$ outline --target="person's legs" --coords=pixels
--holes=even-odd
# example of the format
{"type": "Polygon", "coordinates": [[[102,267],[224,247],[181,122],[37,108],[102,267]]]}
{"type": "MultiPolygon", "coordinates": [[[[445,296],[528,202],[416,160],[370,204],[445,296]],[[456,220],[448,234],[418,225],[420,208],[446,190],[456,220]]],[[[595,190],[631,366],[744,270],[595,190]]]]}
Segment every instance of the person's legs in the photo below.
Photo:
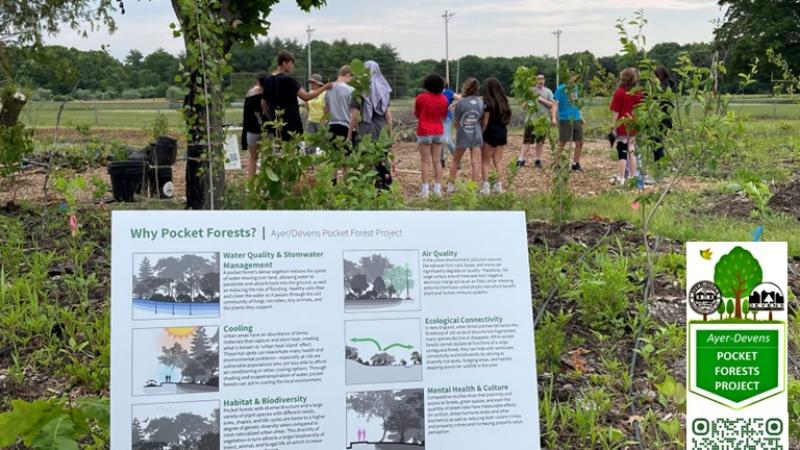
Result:
{"type": "Polygon", "coordinates": [[[481,151],[481,177],[482,183],[480,192],[484,194],[490,194],[490,189],[489,180],[492,158],[495,148],[488,144],[484,144],[484,145],[481,151]]]}
{"type": "Polygon", "coordinates": [[[455,182],[457,175],[458,167],[467,149],[461,148],[457,148],[454,155],[453,162],[450,167],[449,172],[449,178],[450,182],[455,182]]]}
{"type": "Polygon", "coordinates": [[[638,161],[636,155],[636,151],[635,143],[633,139],[629,140],[628,159],[628,165],[629,173],[631,177],[638,177],[637,165],[638,161]]]}
{"type": "Polygon", "coordinates": [[[492,161],[494,165],[497,172],[498,177],[498,181],[495,183],[494,190],[497,193],[502,193],[503,191],[502,183],[505,178],[505,167],[503,163],[503,154],[504,146],[500,146],[496,147],[492,155],[492,161]]]}
{"type": "Polygon", "coordinates": [[[582,140],[580,141],[575,141],[575,146],[573,160],[573,167],[575,167],[577,171],[578,170],[582,170],[580,163],[583,145],[583,141],[582,140]]]}
{"type": "Polygon", "coordinates": [[[248,145],[249,157],[247,166],[248,176],[250,178],[254,178],[257,170],[258,156],[259,155],[258,150],[259,147],[257,143],[256,145],[248,145]]]}
{"type": "Polygon", "coordinates": [[[574,152],[572,169],[574,170],[581,171],[582,169],[580,163],[583,144],[584,140],[583,131],[583,123],[580,119],[576,121],[572,121],[572,137],[575,143],[575,150],[574,152]]]}
{"type": "Polygon", "coordinates": [[[524,143],[523,143],[521,147],[517,162],[517,166],[520,167],[524,166],[526,161],[528,152],[529,150],[530,144],[524,143]]]}
{"type": "MultiPolygon", "coordinates": [[[[434,184],[441,184],[443,176],[443,166],[434,164],[434,184]]],[[[441,143],[434,142],[431,146],[431,155],[435,155],[439,153],[443,147],[441,143]]]]}
{"type": "Polygon", "coordinates": [[[544,144],[544,140],[543,138],[536,141],[534,153],[535,159],[535,166],[537,167],[541,167],[542,152],[544,144]]]}
{"type": "Polygon", "coordinates": [[[421,143],[419,145],[419,150],[421,158],[421,180],[424,186],[430,182],[431,160],[431,144],[421,143]]]}
{"type": "Polygon", "coordinates": [[[478,147],[469,148],[470,154],[471,174],[472,180],[476,183],[480,185],[481,179],[481,154],[482,148],[478,147]]]}

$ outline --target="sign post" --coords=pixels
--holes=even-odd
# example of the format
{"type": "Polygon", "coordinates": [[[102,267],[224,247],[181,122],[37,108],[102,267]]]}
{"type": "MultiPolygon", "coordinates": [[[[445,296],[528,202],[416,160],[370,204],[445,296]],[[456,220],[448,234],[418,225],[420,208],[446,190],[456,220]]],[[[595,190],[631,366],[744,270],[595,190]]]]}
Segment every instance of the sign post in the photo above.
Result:
{"type": "Polygon", "coordinates": [[[687,367],[687,449],[692,450],[755,448],[788,450],[787,343],[787,245],[783,243],[691,243],[687,244],[687,367]]]}
{"type": "Polygon", "coordinates": [[[309,450],[440,449],[474,450],[501,447],[510,450],[538,450],[540,438],[527,237],[523,213],[355,212],[114,212],[112,218],[112,285],[111,450],[188,448],[309,450]],[[484,235],[490,227],[504,232],[484,235]]]}

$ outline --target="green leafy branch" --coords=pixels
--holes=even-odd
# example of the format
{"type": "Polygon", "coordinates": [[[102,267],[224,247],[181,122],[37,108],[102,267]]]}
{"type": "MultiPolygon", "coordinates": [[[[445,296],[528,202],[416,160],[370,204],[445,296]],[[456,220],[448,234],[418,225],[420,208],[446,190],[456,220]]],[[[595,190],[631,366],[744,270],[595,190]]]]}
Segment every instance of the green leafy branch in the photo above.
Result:
{"type": "Polygon", "coordinates": [[[86,444],[83,448],[98,449],[104,448],[108,440],[110,419],[110,404],[108,398],[98,397],[88,397],[77,400],[73,403],[64,398],[57,398],[27,402],[18,399],[11,402],[12,410],[0,415],[0,447],[7,448],[20,442],[27,447],[36,450],[77,450],[80,444],[86,444]]]}

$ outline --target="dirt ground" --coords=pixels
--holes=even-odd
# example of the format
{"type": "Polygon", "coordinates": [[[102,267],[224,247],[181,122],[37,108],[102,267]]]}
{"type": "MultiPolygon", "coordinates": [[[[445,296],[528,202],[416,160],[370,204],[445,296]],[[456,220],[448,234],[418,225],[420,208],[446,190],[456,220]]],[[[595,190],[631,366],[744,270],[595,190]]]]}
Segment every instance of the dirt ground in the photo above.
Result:
{"type": "MultiPolygon", "coordinates": [[[[571,181],[573,191],[577,196],[588,197],[620,189],[610,184],[609,180],[616,170],[616,162],[610,158],[607,143],[599,141],[588,141],[585,146],[581,161],[584,171],[573,174],[571,181]]],[[[0,202],[26,200],[40,202],[44,200],[43,188],[45,176],[45,168],[33,166],[0,183],[0,202]]],[[[420,157],[415,143],[401,142],[395,145],[394,149],[398,162],[398,173],[395,179],[404,197],[413,199],[419,191],[420,179],[420,157]]],[[[534,168],[531,161],[519,173],[511,187],[512,192],[523,195],[549,191],[553,174],[551,169],[552,153],[547,146],[543,152],[543,169],[534,168]]],[[[93,131],[93,136],[104,141],[116,140],[137,147],[145,146],[147,135],[144,131],[101,129],[93,131]]],[[[173,167],[174,201],[185,202],[185,182],[186,168],[184,155],[185,143],[181,142],[179,146],[179,160],[173,167]]],[[[522,141],[522,135],[510,135],[508,146],[504,149],[503,156],[505,167],[517,158],[522,141]]],[[[88,168],[84,171],[73,173],[90,181],[96,175],[110,184],[106,166],[88,168]]],[[[699,180],[689,178],[680,183],[679,188],[691,190],[701,189],[706,184],[699,180]]],[[[470,180],[470,165],[469,156],[465,155],[458,176],[460,180],[466,181],[470,180]]],[[[77,142],[82,137],[74,130],[62,130],[60,142],[77,142]]],[[[53,130],[37,130],[36,138],[45,143],[53,138],[53,130]]],[[[82,203],[92,202],[92,192],[87,190],[79,194],[78,201],[82,203]]],[[[229,180],[244,176],[243,170],[228,171],[229,180]]],[[[451,158],[448,153],[448,166],[444,169],[446,178],[451,158]]],[[[242,164],[246,165],[247,155],[242,153],[242,164]]],[[[58,196],[51,187],[49,197],[58,196]]],[[[109,192],[104,199],[111,201],[109,192]]]]}

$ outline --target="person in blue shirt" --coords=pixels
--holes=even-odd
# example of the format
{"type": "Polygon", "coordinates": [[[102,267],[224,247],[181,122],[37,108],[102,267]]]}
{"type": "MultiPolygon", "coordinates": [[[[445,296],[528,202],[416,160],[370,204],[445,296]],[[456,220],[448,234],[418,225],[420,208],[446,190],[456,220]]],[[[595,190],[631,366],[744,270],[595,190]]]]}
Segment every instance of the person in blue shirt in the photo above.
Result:
{"type": "Polygon", "coordinates": [[[452,123],[452,107],[454,100],[458,100],[458,97],[450,87],[447,81],[445,89],[442,93],[447,100],[448,108],[448,114],[445,120],[443,121],[444,133],[443,145],[440,154],[440,158],[442,167],[445,167],[446,156],[444,151],[446,146],[452,157],[455,153],[456,148],[451,135],[452,123]]]}
{"type": "Polygon", "coordinates": [[[585,122],[581,114],[579,102],[580,87],[578,82],[580,78],[579,74],[572,72],[567,82],[559,85],[554,96],[555,104],[558,112],[559,130],[559,152],[563,151],[568,143],[575,142],[575,148],[571,166],[572,171],[583,171],[580,163],[581,153],[584,139],[583,134],[583,130],[585,122]]]}

